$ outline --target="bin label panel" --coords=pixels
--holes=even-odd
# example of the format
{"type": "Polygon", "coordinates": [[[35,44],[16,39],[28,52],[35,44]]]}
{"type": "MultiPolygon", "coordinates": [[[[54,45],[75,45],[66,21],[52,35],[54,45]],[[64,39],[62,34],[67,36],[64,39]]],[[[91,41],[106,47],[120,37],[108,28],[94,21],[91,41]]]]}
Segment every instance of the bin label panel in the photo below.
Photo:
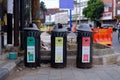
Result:
{"type": "Polygon", "coordinates": [[[35,38],[33,37],[27,37],[27,61],[28,63],[32,63],[35,62],[35,38]]]}
{"type": "Polygon", "coordinates": [[[89,63],[90,61],[90,37],[83,37],[82,40],[82,63],[89,63]]]}
{"type": "Polygon", "coordinates": [[[63,63],[63,37],[56,37],[55,40],[55,63],[63,63]]]}

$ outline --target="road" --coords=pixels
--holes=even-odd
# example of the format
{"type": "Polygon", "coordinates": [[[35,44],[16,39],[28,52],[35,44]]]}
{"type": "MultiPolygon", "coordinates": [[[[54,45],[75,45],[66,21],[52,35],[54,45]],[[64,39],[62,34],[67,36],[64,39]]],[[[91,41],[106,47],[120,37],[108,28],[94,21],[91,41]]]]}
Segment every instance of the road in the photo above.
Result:
{"type": "Polygon", "coordinates": [[[115,52],[120,53],[120,43],[118,41],[118,32],[113,32],[113,36],[112,34],[113,38],[112,44],[113,42],[112,48],[113,48],[115,52]]]}

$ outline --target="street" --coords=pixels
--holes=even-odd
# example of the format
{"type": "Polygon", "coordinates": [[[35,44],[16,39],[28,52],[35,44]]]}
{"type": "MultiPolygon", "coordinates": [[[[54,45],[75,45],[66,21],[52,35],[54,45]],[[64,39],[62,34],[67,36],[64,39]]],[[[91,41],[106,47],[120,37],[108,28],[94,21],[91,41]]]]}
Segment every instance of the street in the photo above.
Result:
{"type": "Polygon", "coordinates": [[[111,43],[113,43],[112,48],[113,48],[115,52],[120,53],[120,43],[118,41],[118,32],[113,32],[113,36],[112,34],[113,38],[113,42],[111,43]]]}

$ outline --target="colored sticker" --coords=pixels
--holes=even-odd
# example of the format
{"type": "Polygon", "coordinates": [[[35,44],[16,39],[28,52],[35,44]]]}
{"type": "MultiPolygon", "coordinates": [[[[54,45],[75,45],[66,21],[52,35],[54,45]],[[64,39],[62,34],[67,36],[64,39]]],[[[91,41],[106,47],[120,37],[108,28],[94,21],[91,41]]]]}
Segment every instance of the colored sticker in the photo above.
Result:
{"type": "Polygon", "coordinates": [[[82,63],[89,63],[90,61],[90,37],[83,37],[82,40],[82,63]]]}
{"type": "Polygon", "coordinates": [[[35,62],[35,38],[33,37],[27,37],[27,61],[28,63],[32,63],[35,62]]]}
{"type": "Polygon", "coordinates": [[[63,63],[63,37],[56,37],[55,40],[55,63],[63,63]]]}

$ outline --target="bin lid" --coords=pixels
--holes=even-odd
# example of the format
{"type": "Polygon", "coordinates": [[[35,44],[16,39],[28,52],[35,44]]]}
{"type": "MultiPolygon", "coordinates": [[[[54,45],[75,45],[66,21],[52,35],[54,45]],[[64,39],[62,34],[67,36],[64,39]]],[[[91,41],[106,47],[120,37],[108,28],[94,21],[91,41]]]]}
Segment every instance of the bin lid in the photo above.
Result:
{"type": "Polygon", "coordinates": [[[83,23],[85,24],[82,24],[78,25],[76,29],[79,31],[88,31],[92,32],[91,28],[90,28],[89,24],[83,23]]]}
{"type": "Polygon", "coordinates": [[[39,30],[37,27],[37,25],[33,23],[32,23],[30,24],[29,25],[29,26],[24,28],[24,30],[39,30]]]}
{"type": "Polygon", "coordinates": [[[58,28],[58,25],[55,25],[53,30],[51,31],[56,32],[66,32],[68,30],[66,28],[62,27],[63,28],[58,28]]]}
{"type": "Polygon", "coordinates": [[[70,38],[76,38],[77,36],[77,34],[73,32],[69,32],[71,33],[68,33],[67,37],[70,38]]]}

